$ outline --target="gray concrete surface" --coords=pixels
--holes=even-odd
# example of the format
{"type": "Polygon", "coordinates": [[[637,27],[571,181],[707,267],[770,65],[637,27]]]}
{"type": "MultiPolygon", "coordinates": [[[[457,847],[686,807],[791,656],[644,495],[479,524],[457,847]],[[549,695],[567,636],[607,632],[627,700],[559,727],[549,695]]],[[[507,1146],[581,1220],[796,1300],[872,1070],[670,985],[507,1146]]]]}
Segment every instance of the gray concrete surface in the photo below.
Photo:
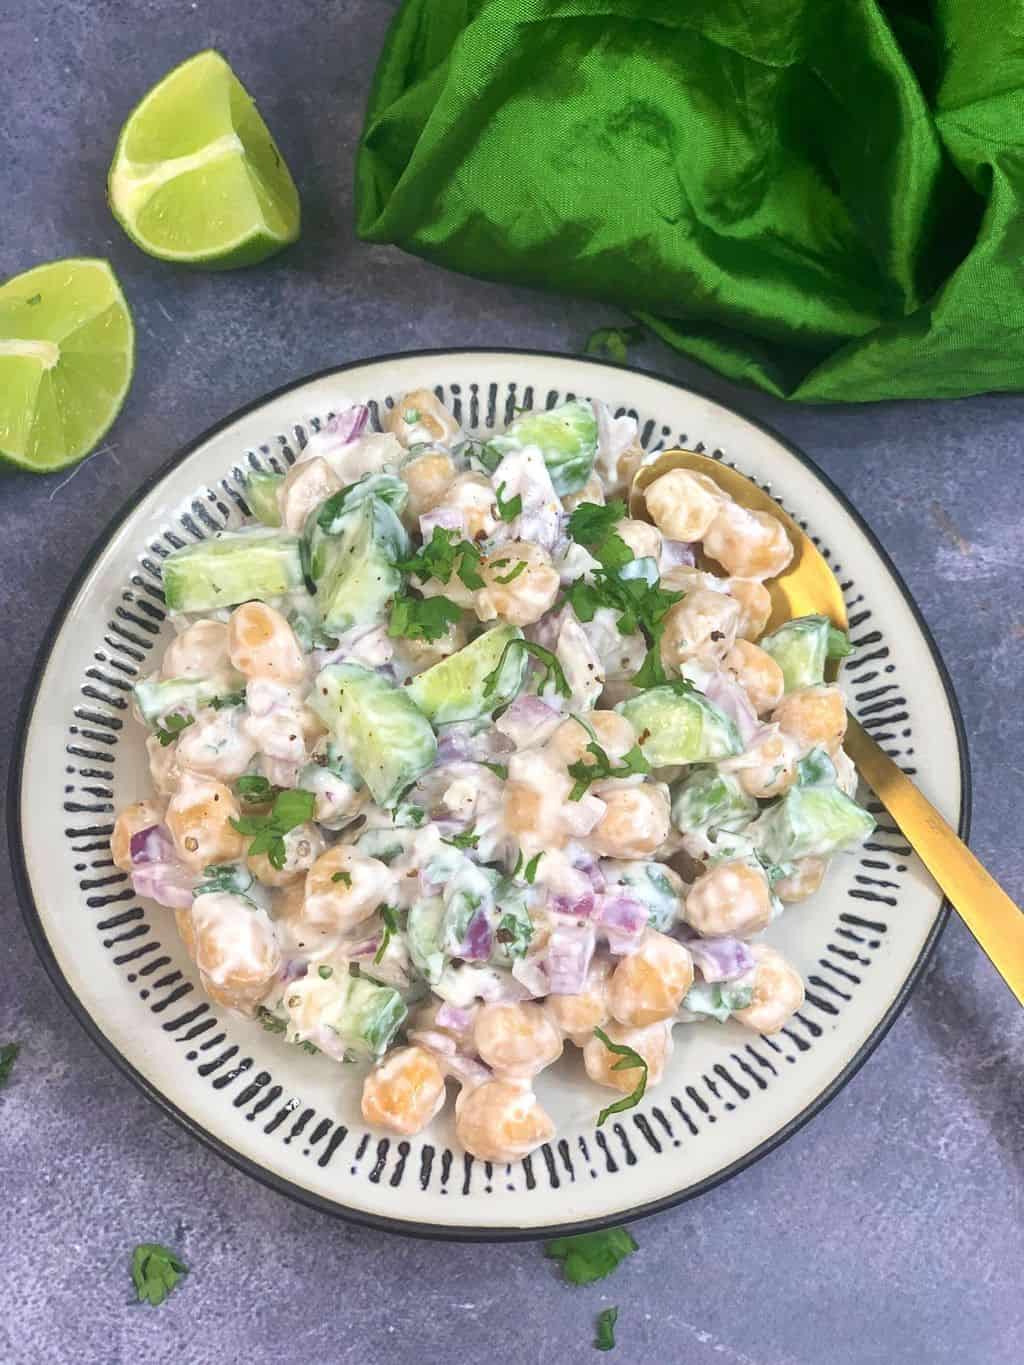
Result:
{"type": "MultiPolygon", "coordinates": [[[[592,1360],[593,1317],[608,1302],[620,1305],[618,1361],[705,1365],[1008,1365],[1022,1355],[1022,1021],[1011,998],[958,922],[951,924],[920,988],[875,1057],[820,1117],[764,1161],[700,1200],[635,1227],[641,1251],[612,1281],[579,1291],[563,1286],[537,1246],[445,1246],[359,1231],[293,1204],[229,1168],[157,1111],[93,1047],[56,997],[29,947],[3,856],[0,860],[0,1040],[19,1038],[24,1049],[0,1102],[0,1355],[3,1365],[132,1365],[136,1362],[383,1362],[397,1364],[592,1360]],[[158,1311],[129,1304],[129,1249],[145,1238],[174,1243],[193,1269],[184,1287],[158,1311]]],[[[177,446],[259,394],[332,362],[414,347],[503,343],[575,351],[612,310],[457,278],[389,249],[361,246],[351,231],[351,164],[372,66],[393,0],[62,0],[0,0],[0,52],[5,76],[0,138],[0,278],[63,254],[108,254],[119,273],[138,322],[138,367],[131,395],[106,447],[68,481],[0,476],[0,754],[7,756],[34,654],[59,596],[97,533],[97,508],[120,502],[177,446]],[[302,242],[285,257],[247,273],[223,276],[178,272],[140,255],[118,231],[104,204],[105,172],[120,122],[133,102],[173,64],[210,43],[223,49],[258,99],[300,184],[307,220],[302,242]]],[[[638,349],[636,364],[700,383],[801,443],[851,496],[893,555],[937,636],[964,708],[976,783],[974,847],[1013,895],[1024,896],[1019,816],[1024,734],[1019,698],[1024,659],[1022,397],[820,410],[791,408],[717,381],[654,344],[638,349]]]]}

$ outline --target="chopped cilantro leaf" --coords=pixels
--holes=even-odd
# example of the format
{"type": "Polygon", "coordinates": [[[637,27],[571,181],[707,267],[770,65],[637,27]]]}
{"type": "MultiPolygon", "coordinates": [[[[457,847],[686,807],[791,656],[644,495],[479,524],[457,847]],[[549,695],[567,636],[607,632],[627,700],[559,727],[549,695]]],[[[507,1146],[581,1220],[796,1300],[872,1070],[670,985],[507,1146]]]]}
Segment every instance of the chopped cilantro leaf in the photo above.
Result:
{"type": "Polygon", "coordinates": [[[396,597],[392,606],[388,630],[389,638],[423,639],[435,642],[446,634],[450,626],[458,622],[462,614],[461,608],[445,595],[420,598],[405,596],[396,597]]]}
{"type": "Polygon", "coordinates": [[[318,975],[321,979],[326,980],[330,979],[333,975],[333,967],[328,964],[321,964],[318,968],[318,975]]]}
{"type": "Polygon", "coordinates": [[[506,501],[503,497],[503,493],[506,486],[503,482],[497,488],[495,497],[500,519],[507,522],[514,520],[522,511],[522,498],[518,493],[506,501]]]}
{"type": "Polygon", "coordinates": [[[442,842],[458,849],[476,849],[479,843],[480,836],[471,831],[454,835],[452,838],[442,838],[442,842]]]}
{"type": "Polygon", "coordinates": [[[165,748],[176,740],[184,729],[194,723],[194,717],[190,714],[175,713],[165,717],[162,726],[158,726],[155,732],[161,746],[165,748]]]}
{"type": "Polygon", "coordinates": [[[605,1277],[613,1272],[621,1262],[637,1250],[637,1245],[627,1228],[618,1227],[551,1240],[546,1244],[544,1256],[561,1261],[563,1274],[567,1282],[579,1286],[588,1284],[605,1277]]]}
{"type": "Polygon", "coordinates": [[[519,560],[508,574],[504,575],[495,575],[495,580],[498,584],[505,585],[513,581],[521,575],[527,569],[527,562],[524,560],[519,560]]]}
{"type": "Polygon", "coordinates": [[[15,1061],[20,1051],[20,1043],[8,1043],[0,1047],[0,1086],[5,1085],[9,1079],[15,1061]]]}
{"type": "Polygon", "coordinates": [[[145,1243],[135,1247],[133,1251],[131,1273],[138,1300],[154,1306],[160,1305],[174,1289],[182,1277],[188,1273],[188,1269],[173,1251],[159,1244],[145,1243]]]}
{"type": "MultiPolygon", "coordinates": [[[[648,773],[651,767],[637,744],[624,755],[620,764],[615,766],[604,748],[592,737],[586,748],[586,752],[591,755],[592,763],[582,758],[568,766],[568,774],[576,780],[569,794],[569,801],[579,801],[593,782],[648,773]]],[[[592,736],[594,732],[586,722],[580,721],[592,736]]]]}
{"type": "Polygon", "coordinates": [[[460,539],[457,531],[435,526],[430,541],[424,544],[418,552],[408,559],[396,561],[394,566],[404,572],[414,574],[424,580],[435,578],[447,584],[454,571],[467,588],[476,589],[484,586],[484,581],[477,570],[480,559],[480,552],[475,545],[464,539],[460,539]]]}
{"type": "Polygon", "coordinates": [[[587,547],[599,544],[613,531],[616,524],[627,516],[626,504],[622,500],[616,499],[605,505],[588,502],[579,503],[569,518],[568,529],[570,536],[578,543],[587,547]]]}
{"type": "Polygon", "coordinates": [[[344,883],[346,887],[351,888],[352,884],[352,877],[347,871],[339,870],[334,873],[331,878],[332,882],[336,883],[340,882],[344,883]]]}
{"type": "Polygon", "coordinates": [[[853,652],[853,646],[847,633],[834,626],[829,625],[827,640],[827,658],[832,659],[845,658],[853,652]]]}
{"type": "Polygon", "coordinates": [[[595,1342],[596,1349],[603,1351],[613,1350],[616,1344],[614,1331],[619,1311],[617,1307],[610,1307],[605,1309],[598,1315],[595,1342]]]}
{"type": "Polygon", "coordinates": [[[531,885],[534,883],[540,860],[544,856],[543,851],[537,853],[526,865],[524,872],[524,878],[527,883],[531,885]]]}
{"type": "Polygon", "coordinates": [[[284,836],[293,829],[311,820],[315,809],[314,793],[300,789],[288,789],[278,792],[270,813],[259,815],[245,815],[240,818],[231,818],[230,823],[238,833],[253,837],[246,856],[266,853],[272,866],[279,870],[283,869],[287,855],[284,836]]]}
{"type": "Polygon", "coordinates": [[[558,693],[567,698],[571,696],[571,690],[561,665],[554,653],[537,643],[523,639],[513,639],[505,646],[497,665],[483,680],[483,694],[485,698],[490,697],[495,691],[509,651],[515,648],[520,648],[544,665],[540,685],[540,691],[552,680],[558,693]]]}
{"type": "Polygon", "coordinates": [[[374,964],[379,964],[382,960],[390,943],[392,935],[399,930],[397,909],[384,903],[379,909],[383,922],[383,930],[380,944],[374,956],[374,964]]]}
{"type": "Polygon", "coordinates": [[[246,701],[246,694],[243,690],[212,698],[207,704],[215,710],[237,707],[245,705],[246,701]]]}
{"type": "Polygon", "coordinates": [[[404,422],[410,425],[414,425],[420,421],[420,414],[418,410],[414,408],[405,409],[402,415],[404,422]]]}
{"type": "Polygon", "coordinates": [[[488,769],[497,776],[500,780],[504,781],[508,779],[508,767],[503,764],[492,762],[484,761],[480,764],[488,769]]]}
{"type": "Polygon", "coordinates": [[[239,794],[246,801],[250,803],[259,803],[271,801],[281,789],[272,785],[265,777],[258,775],[246,775],[239,778],[237,784],[239,794]]]}
{"type": "Polygon", "coordinates": [[[614,1043],[601,1028],[594,1028],[594,1035],[604,1044],[605,1048],[620,1058],[610,1069],[617,1071],[622,1070],[640,1070],[641,1074],[634,1090],[628,1095],[601,1110],[597,1122],[598,1127],[602,1126],[606,1119],[614,1114],[626,1111],[636,1106],[645,1094],[648,1076],[648,1065],[645,1059],[633,1049],[625,1045],[614,1043]]]}

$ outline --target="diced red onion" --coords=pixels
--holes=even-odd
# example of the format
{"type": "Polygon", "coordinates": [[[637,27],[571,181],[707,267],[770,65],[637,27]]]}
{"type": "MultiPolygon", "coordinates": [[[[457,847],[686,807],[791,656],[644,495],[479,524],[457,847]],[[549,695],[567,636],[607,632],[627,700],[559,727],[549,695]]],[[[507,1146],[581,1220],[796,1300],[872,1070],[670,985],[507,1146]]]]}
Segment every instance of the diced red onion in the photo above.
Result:
{"type": "Polygon", "coordinates": [[[509,706],[495,724],[498,731],[512,741],[516,748],[524,748],[544,742],[562,720],[561,714],[539,697],[531,695],[520,695],[509,706]]]}
{"type": "Polygon", "coordinates": [[[169,832],[164,824],[154,824],[136,832],[131,836],[130,847],[130,855],[133,866],[152,863],[169,863],[176,860],[174,846],[169,832]]]}
{"type": "Polygon", "coordinates": [[[739,683],[730,675],[720,672],[712,675],[705,688],[706,697],[734,722],[745,747],[749,745],[751,740],[761,727],[758,717],[745,691],[739,683]]]}
{"type": "Polygon", "coordinates": [[[529,640],[553,651],[556,647],[562,624],[568,615],[569,609],[565,607],[550,610],[541,617],[539,621],[524,628],[524,634],[529,640]]]}
{"type": "Polygon", "coordinates": [[[458,951],[457,955],[466,961],[486,961],[490,958],[494,942],[494,932],[486,911],[479,909],[473,915],[467,927],[466,936],[458,951]]]}
{"type": "Polygon", "coordinates": [[[595,950],[596,934],[593,925],[565,923],[556,925],[551,932],[545,951],[545,966],[550,994],[567,995],[578,994],[583,988],[589,966],[595,950]]]}
{"type": "Polygon", "coordinates": [[[597,922],[608,943],[610,951],[618,955],[623,955],[635,952],[647,927],[649,914],[647,907],[635,900],[626,896],[607,895],[599,897],[597,922]]]}
{"type": "Polygon", "coordinates": [[[457,1051],[455,1054],[444,1058],[442,1065],[445,1072],[463,1084],[467,1088],[474,1088],[493,1079],[493,1072],[478,1059],[457,1051]]]}
{"type": "Polygon", "coordinates": [[[572,862],[573,867],[586,875],[595,891],[600,892],[604,891],[606,887],[606,880],[598,861],[589,851],[577,846],[573,851],[572,862]]]}
{"type": "Polygon", "coordinates": [[[132,885],[136,894],[151,899],[168,908],[175,909],[186,909],[192,906],[195,876],[180,863],[143,863],[133,870],[131,877],[132,885]]]}
{"type": "Polygon", "coordinates": [[[506,736],[492,728],[480,730],[471,722],[455,722],[438,728],[437,760],[441,763],[452,762],[479,762],[492,759],[511,752],[513,746],[506,736]]]}
{"type": "Polygon", "coordinates": [[[332,444],[343,445],[353,442],[361,436],[367,424],[369,413],[368,406],[356,404],[331,417],[322,429],[325,434],[336,439],[332,444]]]}
{"type": "Polygon", "coordinates": [[[512,976],[524,989],[525,994],[537,998],[547,995],[549,988],[548,979],[542,958],[528,956],[514,960],[512,967],[512,976]]]}
{"type": "Polygon", "coordinates": [[[422,1047],[427,1050],[446,1057],[453,1056],[457,1050],[456,1040],[446,1033],[431,1029],[413,1029],[408,1032],[408,1041],[422,1047]]]}
{"type": "Polygon", "coordinates": [[[450,1029],[460,1033],[466,1032],[473,1023],[473,1011],[442,1002],[437,1008],[435,1015],[435,1021],[439,1029],[450,1029]]]}
{"type": "Polygon", "coordinates": [[[380,937],[379,935],[345,948],[345,956],[350,959],[361,958],[373,958],[380,947],[380,937]]]}
{"type": "Polygon", "coordinates": [[[576,898],[561,894],[556,894],[550,898],[549,907],[553,912],[578,919],[588,919],[594,914],[596,907],[595,895],[589,894],[576,898]]]}
{"type": "Polygon", "coordinates": [[[281,979],[283,983],[290,983],[303,978],[308,974],[308,963],[300,959],[293,959],[286,962],[282,974],[281,979]]]}
{"type": "Polygon", "coordinates": [[[688,942],[687,946],[702,977],[708,983],[731,981],[746,974],[756,965],[754,957],[746,942],[732,937],[707,938],[696,938],[688,942]]]}
{"type": "Polygon", "coordinates": [[[664,572],[672,568],[681,566],[694,567],[696,562],[693,544],[676,540],[664,539],[662,543],[659,565],[661,571],[664,572]]]}
{"type": "Polygon", "coordinates": [[[601,820],[607,809],[605,802],[588,792],[578,801],[567,801],[562,810],[564,825],[573,836],[586,837],[601,820]]]}

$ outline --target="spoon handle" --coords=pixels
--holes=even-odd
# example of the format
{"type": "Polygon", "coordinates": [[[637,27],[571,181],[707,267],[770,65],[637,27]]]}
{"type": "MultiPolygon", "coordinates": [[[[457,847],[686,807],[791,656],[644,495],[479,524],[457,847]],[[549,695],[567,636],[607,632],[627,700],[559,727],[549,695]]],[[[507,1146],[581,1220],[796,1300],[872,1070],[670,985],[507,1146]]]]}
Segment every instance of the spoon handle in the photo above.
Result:
{"type": "Polygon", "coordinates": [[[857,768],[889,813],[1020,1003],[1024,1005],[1024,915],[919,790],[851,715],[844,745],[857,768]]]}

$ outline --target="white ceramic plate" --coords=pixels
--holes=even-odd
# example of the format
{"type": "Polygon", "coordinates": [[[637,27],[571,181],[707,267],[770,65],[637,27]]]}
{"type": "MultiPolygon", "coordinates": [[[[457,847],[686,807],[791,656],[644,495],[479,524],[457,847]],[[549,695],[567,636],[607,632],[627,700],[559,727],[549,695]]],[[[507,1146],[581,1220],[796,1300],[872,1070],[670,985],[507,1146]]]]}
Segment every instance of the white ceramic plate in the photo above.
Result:
{"type": "Polygon", "coordinates": [[[760,480],[815,535],[845,589],[855,650],[842,673],[852,708],[953,823],[968,808],[966,758],[955,700],[930,638],[894,569],[857,515],[808,460],[771,433],[691,390],[614,366],[550,355],[497,351],[424,353],[383,359],[322,374],[252,406],[180,452],[121,513],[86,563],[49,632],[21,728],[9,806],[15,866],[29,929],[54,982],[97,1042],[146,1092],[219,1153],[261,1180],[318,1208],[373,1225],[425,1235],[492,1238],[528,1237],[631,1219],[703,1191],[775,1146],[822,1106],[865,1060],[903,1004],[946,917],[941,897],[884,813],[866,849],[835,863],[821,892],[790,910],[768,933],[809,982],[806,1006],[779,1036],[764,1040],[735,1024],[680,1027],[669,1073],[638,1108],[595,1130],[595,1115],[608,1095],[587,1082],[575,1050],[539,1079],[539,1097],[556,1121],[558,1138],[521,1163],[492,1167],[459,1151],[448,1115],[408,1142],[368,1130],[359,1113],[359,1077],[321,1057],[312,1057],[212,1005],[201,991],[166,910],[138,899],[108,857],[113,809],[149,793],[142,730],[128,714],[128,690],[138,673],[150,670],[166,635],[158,566],[170,549],[239,520],[243,471],[253,467],[286,467],[310,430],[346,398],[386,404],[408,388],[434,386],[471,433],[506,424],[515,405],[550,406],[572,394],[597,396],[638,416],[644,444],[703,448],[760,480]]]}

